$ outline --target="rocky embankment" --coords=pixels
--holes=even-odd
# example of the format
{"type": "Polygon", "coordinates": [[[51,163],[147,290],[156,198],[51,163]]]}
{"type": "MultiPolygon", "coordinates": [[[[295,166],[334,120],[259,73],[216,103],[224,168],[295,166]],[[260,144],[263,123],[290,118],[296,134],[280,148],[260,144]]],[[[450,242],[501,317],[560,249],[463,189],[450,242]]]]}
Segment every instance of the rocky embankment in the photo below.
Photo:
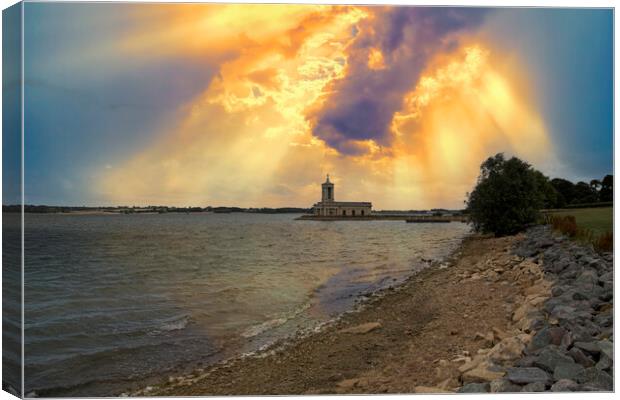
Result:
{"type": "MultiPolygon", "coordinates": [[[[548,227],[535,227],[526,232],[526,238],[519,243],[513,251],[517,258],[511,258],[506,263],[508,267],[528,272],[515,277],[519,280],[525,279],[525,296],[519,306],[512,314],[511,334],[498,339],[491,333],[487,340],[498,340],[491,348],[479,350],[475,357],[466,357],[458,369],[463,386],[457,392],[470,392],[613,391],[613,257],[612,253],[600,255],[592,250],[560,236],[554,236],[548,227]]],[[[482,275],[494,272],[485,270],[482,275]]]]}

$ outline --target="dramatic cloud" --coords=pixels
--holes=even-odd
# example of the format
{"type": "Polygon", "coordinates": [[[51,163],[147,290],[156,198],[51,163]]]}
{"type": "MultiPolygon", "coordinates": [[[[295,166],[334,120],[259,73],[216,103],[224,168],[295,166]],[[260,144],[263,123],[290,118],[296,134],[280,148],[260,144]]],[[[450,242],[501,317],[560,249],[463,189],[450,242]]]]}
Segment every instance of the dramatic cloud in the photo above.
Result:
{"type": "Polygon", "coordinates": [[[532,10],[525,14],[513,9],[487,11],[470,8],[166,4],[80,6],[27,3],[26,113],[26,201],[35,203],[169,205],[309,206],[319,199],[319,186],[328,172],[337,186],[337,199],[371,201],[376,209],[403,209],[462,206],[465,193],[472,189],[482,161],[498,151],[516,155],[549,172],[573,159],[557,152],[559,142],[579,139],[581,153],[606,155],[597,149],[612,139],[607,82],[611,80],[611,60],[599,70],[588,57],[612,54],[603,38],[612,27],[610,13],[569,14],[597,33],[597,46],[563,32],[572,39],[557,52],[559,37],[545,38],[545,26],[553,20],[554,32],[571,31],[564,12],[532,10]],[[536,21],[535,34],[519,35],[526,21],[536,21]],[[583,139],[594,133],[598,140],[583,139]],[[578,88],[565,82],[580,82],[578,88]],[[567,104],[573,112],[562,111],[567,104]]]}
{"type": "Polygon", "coordinates": [[[331,94],[312,118],[314,122],[314,134],[343,154],[359,154],[367,152],[370,140],[382,145],[388,145],[390,138],[389,128],[393,113],[401,106],[404,93],[416,82],[422,70],[433,55],[455,47],[459,42],[459,36],[480,24],[485,12],[479,9],[463,8],[378,8],[372,17],[362,20],[356,27],[357,36],[348,49],[347,74],[342,78],[332,83],[330,90],[331,94]]]}

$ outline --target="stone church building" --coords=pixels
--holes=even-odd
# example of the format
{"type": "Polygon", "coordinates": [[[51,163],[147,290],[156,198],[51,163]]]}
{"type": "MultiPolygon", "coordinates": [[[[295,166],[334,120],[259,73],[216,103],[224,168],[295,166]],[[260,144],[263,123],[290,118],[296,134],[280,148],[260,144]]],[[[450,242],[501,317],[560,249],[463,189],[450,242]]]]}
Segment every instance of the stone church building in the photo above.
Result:
{"type": "Polygon", "coordinates": [[[313,205],[313,215],[318,216],[349,217],[361,217],[370,216],[371,214],[372,202],[339,202],[335,201],[334,184],[330,182],[328,174],[327,179],[322,185],[322,201],[313,205]]]}

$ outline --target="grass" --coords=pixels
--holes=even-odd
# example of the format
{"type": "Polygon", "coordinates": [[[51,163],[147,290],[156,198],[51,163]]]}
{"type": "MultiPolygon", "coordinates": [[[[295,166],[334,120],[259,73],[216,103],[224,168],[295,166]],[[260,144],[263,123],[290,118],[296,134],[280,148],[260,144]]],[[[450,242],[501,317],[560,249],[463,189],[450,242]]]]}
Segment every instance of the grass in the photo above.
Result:
{"type": "Polygon", "coordinates": [[[571,215],[575,217],[577,225],[579,227],[591,230],[596,235],[601,235],[607,232],[613,231],[613,207],[605,207],[603,208],[566,209],[556,210],[550,210],[549,213],[554,216],[564,216],[571,215]]]}
{"type": "Polygon", "coordinates": [[[591,243],[597,250],[604,251],[611,251],[613,248],[613,207],[605,207],[603,208],[595,208],[551,210],[545,211],[546,219],[546,223],[552,224],[554,229],[566,234],[570,237],[582,241],[591,243]]]}

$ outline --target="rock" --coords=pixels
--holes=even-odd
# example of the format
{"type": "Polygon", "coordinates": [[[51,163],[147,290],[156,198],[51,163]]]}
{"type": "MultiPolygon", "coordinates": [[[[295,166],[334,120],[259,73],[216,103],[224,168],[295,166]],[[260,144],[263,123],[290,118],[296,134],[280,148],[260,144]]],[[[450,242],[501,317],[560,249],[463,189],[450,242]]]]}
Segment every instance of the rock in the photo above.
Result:
{"type": "Polygon", "coordinates": [[[613,347],[613,343],[611,341],[607,340],[601,340],[596,343],[601,353],[602,354],[603,354],[612,360],[614,359],[613,347]]]}
{"type": "Polygon", "coordinates": [[[599,277],[598,281],[600,284],[604,284],[606,282],[613,282],[613,272],[611,271],[606,273],[605,273],[600,276],[599,277]]]}
{"type": "Polygon", "coordinates": [[[597,343],[595,342],[590,342],[578,341],[573,344],[573,346],[579,349],[589,353],[595,355],[600,353],[600,349],[597,343]]]}
{"type": "Polygon", "coordinates": [[[494,334],[491,332],[484,334],[477,332],[475,335],[474,340],[478,341],[482,341],[483,347],[488,347],[493,345],[494,338],[494,334]]]}
{"type": "Polygon", "coordinates": [[[506,332],[499,328],[495,327],[493,327],[492,330],[493,333],[495,338],[498,338],[500,341],[510,336],[506,333],[506,332]]]}
{"type": "Polygon", "coordinates": [[[457,393],[485,393],[489,392],[489,383],[470,383],[465,385],[457,390],[457,393]]]}
{"type": "Polygon", "coordinates": [[[532,339],[529,345],[528,350],[532,351],[543,348],[547,346],[551,343],[552,337],[550,330],[553,328],[544,328],[536,333],[532,339]]]}
{"type": "Polygon", "coordinates": [[[545,238],[540,241],[539,240],[538,246],[543,249],[546,249],[554,245],[554,241],[552,239],[548,238],[545,238]]]}
{"type": "Polygon", "coordinates": [[[588,294],[584,292],[577,292],[573,293],[573,300],[590,300],[590,296],[588,296],[588,294]]]}
{"type": "Polygon", "coordinates": [[[453,378],[449,378],[437,384],[437,387],[447,392],[453,392],[454,390],[453,388],[459,387],[460,385],[459,381],[457,379],[453,378]]]}
{"type": "Polygon", "coordinates": [[[542,350],[534,362],[534,366],[546,370],[552,374],[557,365],[561,364],[565,364],[574,363],[574,360],[570,357],[564,354],[555,347],[548,347],[542,350]]]}
{"type": "Polygon", "coordinates": [[[554,370],[553,375],[554,380],[560,380],[564,379],[575,380],[579,374],[581,374],[586,369],[582,365],[572,362],[570,363],[561,363],[556,366],[554,370]]]}
{"type": "Polygon", "coordinates": [[[607,302],[612,300],[613,298],[613,282],[609,283],[610,282],[606,282],[603,288],[603,292],[599,295],[599,299],[607,302]]]}
{"type": "Polygon", "coordinates": [[[437,387],[420,386],[416,386],[414,389],[415,394],[416,393],[446,393],[450,392],[448,390],[437,387]]]}
{"type": "Polygon", "coordinates": [[[476,355],[474,358],[459,367],[458,369],[461,373],[465,373],[465,372],[475,368],[476,367],[483,361],[487,358],[481,355],[476,355]]]}
{"type": "Polygon", "coordinates": [[[599,361],[595,366],[597,369],[602,370],[606,370],[610,369],[613,365],[613,361],[606,355],[602,353],[601,354],[599,361]]]}
{"type": "Polygon", "coordinates": [[[531,311],[531,306],[527,303],[522,305],[514,311],[512,318],[512,322],[517,322],[523,319],[527,314],[527,313],[531,311]]]}
{"type": "Polygon", "coordinates": [[[477,383],[493,381],[493,380],[501,378],[505,375],[505,372],[500,370],[495,366],[485,361],[481,363],[474,368],[464,373],[461,378],[464,383],[477,383]]]}
{"type": "Polygon", "coordinates": [[[565,335],[567,335],[568,332],[563,328],[559,327],[550,327],[552,328],[548,328],[548,330],[550,337],[550,343],[557,346],[561,346],[565,335]]]}
{"type": "Polygon", "coordinates": [[[491,360],[498,361],[504,361],[515,360],[521,357],[523,351],[525,347],[525,342],[527,335],[517,335],[519,336],[509,337],[502,340],[493,347],[488,354],[488,356],[491,360]]]}
{"type": "Polygon", "coordinates": [[[346,379],[341,381],[336,385],[340,388],[346,389],[350,389],[356,387],[358,384],[360,380],[361,379],[355,378],[351,379],[346,379]]]}
{"type": "Polygon", "coordinates": [[[594,365],[594,362],[592,358],[587,355],[583,351],[576,347],[574,347],[569,351],[569,355],[573,358],[576,363],[578,363],[586,368],[590,367],[594,365]]]}
{"type": "Polygon", "coordinates": [[[613,379],[610,375],[603,371],[599,370],[594,367],[591,367],[586,369],[581,373],[577,376],[576,381],[584,386],[588,386],[596,389],[609,391],[613,389],[613,379]]]}
{"type": "Polygon", "coordinates": [[[490,383],[490,393],[503,393],[510,392],[515,393],[521,391],[521,386],[513,383],[506,379],[496,379],[490,383]]]}
{"type": "Polygon", "coordinates": [[[598,275],[596,271],[591,269],[584,269],[581,273],[577,279],[577,283],[578,282],[582,285],[588,285],[588,284],[593,286],[598,284],[598,275]]]}
{"type": "Polygon", "coordinates": [[[352,327],[340,330],[341,333],[362,334],[368,333],[381,327],[381,324],[378,322],[368,322],[370,323],[366,323],[352,327]]]}
{"type": "Polygon", "coordinates": [[[546,384],[550,382],[550,378],[548,374],[543,370],[539,368],[533,367],[527,368],[508,368],[507,373],[507,377],[511,382],[519,384],[525,384],[539,382],[546,384]]]}
{"type": "Polygon", "coordinates": [[[569,379],[562,379],[560,380],[559,380],[551,386],[551,391],[554,392],[569,392],[576,391],[579,389],[579,385],[574,381],[569,379]]]}
{"type": "Polygon", "coordinates": [[[546,388],[546,387],[545,383],[541,382],[534,382],[526,385],[522,387],[522,392],[544,392],[546,388]]]}
{"type": "Polygon", "coordinates": [[[554,287],[551,292],[552,294],[552,296],[557,297],[563,294],[565,290],[560,287],[554,287]]]}
{"type": "MultiPolygon", "coordinates": [[[[600,332],[600,328],[596,327],[591,321],[582,321],[581,324],[575,323],[565,323],[565,327],[570,331],[575,343],[580,342],[584,343],[591,342],[593,338],[597,336],[600,332]]],[[[593,353],[591,354],[597,354],[600,350],[597,346],[593,345],[589,345],[592,349],[593,353]]],[[[586,343],[585,346],[588,346],[586,343]]]]}
{"type": "Polygon", "coordinates": [[[517,367],[533,367],[534,365],[534,361],[535,361],[537,357],[535,356],[531,356],[531,355],[522,358],[516,361],[514,366],[517,367]]]}
{"type": "Polygon", "coordinates": [[[543,328],[545,324],[545,317],[541,312],[537,311],[531,311],[515,325],[516,327],[522,331],[528,333],[539,330],[543,328]]]}
{"type": "Polygon", "coordinates": [[[609,327],[607,327],[602,329],[601,332],[598,337],[600,339],[608,339],[613,340],[613,326],[609,327]]]}

